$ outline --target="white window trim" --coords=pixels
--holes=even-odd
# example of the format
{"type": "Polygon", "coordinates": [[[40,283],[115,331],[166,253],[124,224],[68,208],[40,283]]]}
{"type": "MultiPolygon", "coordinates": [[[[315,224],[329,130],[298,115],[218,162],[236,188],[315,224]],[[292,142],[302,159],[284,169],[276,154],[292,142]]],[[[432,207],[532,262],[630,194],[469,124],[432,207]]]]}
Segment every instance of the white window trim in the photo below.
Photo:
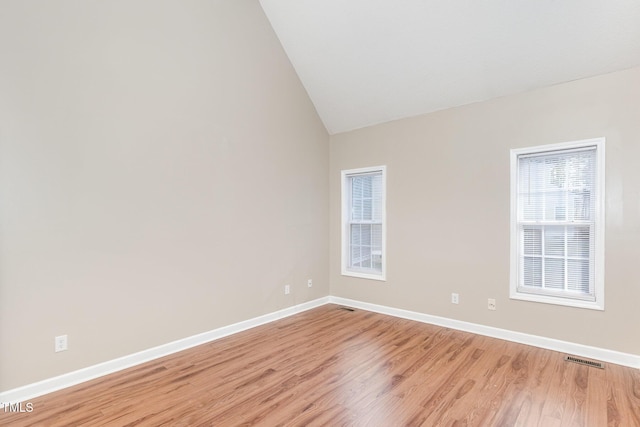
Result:
{"type": "Polygon", "coordinates": [[[511,149],[511,170],[510,193],[511,204],[510,237],[510,298],[514,299],[567,306],[598,310],[604,310],[604,269],[605,247],[605,137],[591,139],[515,149],[511,149]],[[594,288],[595,300],[593,301],[523,292],[518,290],[519,261],[518,256],[517,192],[518,180],[518,156],[525,154],[533,154],[561,150],[585,148],[596,146],[596,181],[597,191],[595,204],[596,216],[595,223],[596,229],[595,236],[595,269],[594,288]]]}
{"type": "Polygon", "coordinates": [[[345,170],[341,172],[341,229],[342,234],[341,245],[341,271],[342,275],[381,281],[386,281],[386,188],[386,166],[379,166],[345,170]],[[350,236],[348,227],[349,219],[349,199],[348,176],[352,175],[372,173],[382,172],[382,239],[382,253],[381,258],[382,268],[380,274],[369,273],[349,270],[348,266],[349,248],[349,240],[350,236]]]}

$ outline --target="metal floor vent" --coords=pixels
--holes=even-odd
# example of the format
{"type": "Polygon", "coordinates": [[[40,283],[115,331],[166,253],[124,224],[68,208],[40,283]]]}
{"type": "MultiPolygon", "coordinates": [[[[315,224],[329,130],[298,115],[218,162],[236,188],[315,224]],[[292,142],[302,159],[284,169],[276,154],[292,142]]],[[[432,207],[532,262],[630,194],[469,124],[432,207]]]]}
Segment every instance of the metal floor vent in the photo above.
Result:
{"type": "Polygon", "coordinates": [[[601,369],[604,369],[604,363],[596,361],[589,360],[581,358],[574,356],[570,356],[568,355],[564,357],[564,360],[567,361],[580,364],[589,366],[601,369]]]}
{"type": "Polygon", "coordinates": [[[350,312],[354,312],[355,310],[355,309],[348,307],[340,306],[342,307],[338,307],[338,310],[348,311],[350,312]]]}

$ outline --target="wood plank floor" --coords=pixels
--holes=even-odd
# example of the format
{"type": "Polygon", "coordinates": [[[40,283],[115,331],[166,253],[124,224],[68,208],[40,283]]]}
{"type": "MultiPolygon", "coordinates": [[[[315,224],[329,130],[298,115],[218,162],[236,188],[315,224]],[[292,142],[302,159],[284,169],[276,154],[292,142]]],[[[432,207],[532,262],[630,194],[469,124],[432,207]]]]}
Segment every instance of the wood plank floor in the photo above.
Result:
{"type": "Polygon", "coordinates": [[[0,412],[0,425],[23,426],[130,426],[134,425],[157,426],[492,426],[640,426],[640,370],[609,364],[603,370],[564,361],[560,353],[360,310],[348,311],[334,305],[324,306],[89,382],[32,400],[33,412],[20,414],[0,412]]]}

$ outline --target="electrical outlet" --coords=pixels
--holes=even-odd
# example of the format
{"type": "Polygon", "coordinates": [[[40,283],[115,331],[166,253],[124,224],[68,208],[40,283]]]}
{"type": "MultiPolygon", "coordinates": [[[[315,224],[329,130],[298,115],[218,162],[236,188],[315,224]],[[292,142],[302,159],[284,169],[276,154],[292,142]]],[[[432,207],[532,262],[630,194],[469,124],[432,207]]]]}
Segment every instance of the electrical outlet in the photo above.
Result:
{"type": "Polygon", "coordinates": [[[284,289],[284,293],[286,294],[290,294],[290,285],[285,285],[284,289]]]}
{"type": "Polygon", "coordinates": [[[492,298],[489,298],[488,301],[488,309],[491,310],[496,310],[496,300],[492,298]]]}
{"type": "Polygon", "coordinates": [[[451,296],[451,303],[454,304],[459,304],[459,294],[457,293],[452,293],[451,296]]]}
{"type": "Polygon", "coordinates": [[[308,279],[307,283],[308,287],[312,287],[313,285],[312,279],[308,279]]]}
{"type": "Polygon", "coordinates": [[[68,336],[66,335],[62,335],[60,336],[56,336],[54,339],[54,351],[57,352],[66,351],[68,348],[68,336]]]}

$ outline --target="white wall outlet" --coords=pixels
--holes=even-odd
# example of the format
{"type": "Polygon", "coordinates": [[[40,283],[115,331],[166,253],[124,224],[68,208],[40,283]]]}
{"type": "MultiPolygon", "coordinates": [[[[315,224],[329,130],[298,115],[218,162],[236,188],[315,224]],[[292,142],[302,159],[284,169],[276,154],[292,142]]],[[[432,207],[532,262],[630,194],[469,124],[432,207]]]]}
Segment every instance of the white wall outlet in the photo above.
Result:
{"type": "Polygon", "coordinates": [[[62,335],[60,336],[56,336],[54,339],[54,348],[55,352],[67,351],[68,347],[68,336],[66,335],[62,335]]]}
{"type": "Polygon", "coordinates": [[[489,298],[488,301],[488,309],[491,310],[496,310],[496,300],[492,298],[489,298]]]}
{"type": "Polygon", "coordinates": [[[308,287],[312,287],[313,285],[312,279],[308,279],[307,283],[308,287]]]}
{"type": "Polygon", "coordinates": [[[452,293],[451,296],[451,303],[454,304],[459,304],[459,294],[457,293],[452,293]]]}
{"type": "Polygon", "coordinates": [[[284,289],[284,293],[286,294],[290,294],[290,285],[285,285],[284,289]]]}

